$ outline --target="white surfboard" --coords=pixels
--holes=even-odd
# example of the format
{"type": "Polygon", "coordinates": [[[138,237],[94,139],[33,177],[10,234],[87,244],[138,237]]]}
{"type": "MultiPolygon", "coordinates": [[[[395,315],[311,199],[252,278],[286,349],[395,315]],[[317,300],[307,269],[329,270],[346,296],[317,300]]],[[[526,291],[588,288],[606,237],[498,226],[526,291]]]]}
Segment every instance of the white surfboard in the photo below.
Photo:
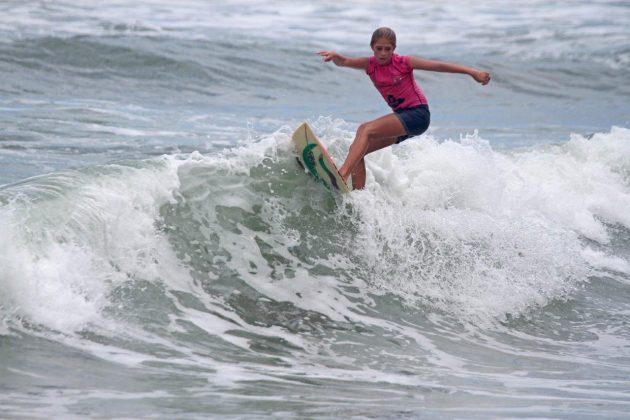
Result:
{"type": "Polygon", "coordinates": [[[329,189],[335,189],[345,193],[351,192],[348,186],[340,175],[336,166],[330,155],[325,147],[319,140],[313,132],[308,123],[305,122],[297,128],[293,134],[292,139],[297,155],[297,160],[301,167],[318,181],[322,183],[329,189]]]}

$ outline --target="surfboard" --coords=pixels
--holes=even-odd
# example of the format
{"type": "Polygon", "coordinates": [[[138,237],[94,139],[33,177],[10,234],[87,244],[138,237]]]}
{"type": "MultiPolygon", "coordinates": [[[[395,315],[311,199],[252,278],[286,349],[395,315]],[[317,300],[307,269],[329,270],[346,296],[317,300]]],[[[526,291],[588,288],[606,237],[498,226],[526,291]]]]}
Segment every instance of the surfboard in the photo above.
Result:
{"type": "Polygon", "coordinates": [[[303,122],[294,132],[292,136],[292,142],[296,151],[298,164],[303,168],[305,172],[310,174],[318,181],[325,185],[329,189],[334,189],[346,193],[350,192],[348,186],[340,175],[336,166],[326,148],[317,137],[307,122],[303,122]]]}

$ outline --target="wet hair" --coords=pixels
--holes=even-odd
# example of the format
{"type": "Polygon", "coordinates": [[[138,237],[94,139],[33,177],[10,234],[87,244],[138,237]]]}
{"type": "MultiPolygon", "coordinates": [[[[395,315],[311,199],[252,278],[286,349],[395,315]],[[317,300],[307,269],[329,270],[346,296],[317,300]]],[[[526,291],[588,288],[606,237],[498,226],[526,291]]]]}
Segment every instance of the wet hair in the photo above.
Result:
{"type": "Polygon", "coordinates": [[[373,32],[372,37],[370,43],[371,48],[379,39],[384,38],[391,42],[394,47],[396,47],[396,35],[394,31],[390,28],[386,27],[380,27],[373,32]]]}

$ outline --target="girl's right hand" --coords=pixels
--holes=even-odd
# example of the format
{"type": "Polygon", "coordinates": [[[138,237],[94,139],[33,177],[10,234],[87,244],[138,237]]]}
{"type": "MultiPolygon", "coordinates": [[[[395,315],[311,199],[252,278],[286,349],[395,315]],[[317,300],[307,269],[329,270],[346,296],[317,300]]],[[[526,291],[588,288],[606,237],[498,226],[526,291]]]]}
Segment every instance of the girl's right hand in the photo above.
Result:
{"type": "Polygon", "coordinates": [[[327,62],[332,61],[339,66],[339,62],[341,58],[341,56],[337,53],[333,51],[319,51],[318,54],[323,57],[323,61],[327,62]]]}
{"type": "Polygon", "coordinates": [[[347,67],[356,69],[360,69],[367,70],[369,63],[369,57],[347,57],[333,51],[320,51],[316,54],[318,54],[322,57],[324,62],[328,62],[332,61],[335,65],[343,67],[347,67]]]}

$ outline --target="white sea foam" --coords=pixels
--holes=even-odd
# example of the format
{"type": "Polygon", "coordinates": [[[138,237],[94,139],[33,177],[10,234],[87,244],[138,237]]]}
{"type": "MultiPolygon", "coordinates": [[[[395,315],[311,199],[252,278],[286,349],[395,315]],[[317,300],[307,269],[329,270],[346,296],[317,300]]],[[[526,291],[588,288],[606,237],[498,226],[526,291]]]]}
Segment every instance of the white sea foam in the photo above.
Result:
{"type": "Polygon", "coordinates": [[[601,269],[608,270],[625,274],[630,274],[630,261],[620,257],[606,255],[604,252],[596,251],[590,248],[586,248],[582,254],[585,260],[594,267],[601,269]]]}
{"type": "MultiPolygon", "coordinates": [[[[609,239],[608,223],[630,227],[626,208],[630,207],[627,179],[630,153],[627,129],[614,128],[608,133],[597,134],[589,140],[576,135],[565,145],[509,154],[496,152],[478,135],[440,143],[428,135],[368,156],[368,189],[349,196],[359,231],[361,266],[342,256],[319,262],[335,270],[363,272],[355,281],[360,289],[384,290],[465,317],[473,315],[483,319],[519,313],[569,294],[577,282],[587,279],[590,265],[624,271],[628,262],[621,256],[603,257],[586,249],[581,238],[607,243],[609,239]]],[[[245,281],[270,299],[289,302],[339,321],[360,310],[337,289],[339,279],[322,275],[315,284],[289,250],[299,244],[300,234],[283,224],[290,204],[282,199],[252,194],[245,181],[252,168],[265,166],[264,159],[279,162],[288,155],[290,126],[275,134],[216,156],[191,155],[187,160],[166,160],[159,166],[140,169],[113,166],[103,172],[48,180],[53,187],[38,186],[48,198],[32,203],[28,197],[29,184],[24,184],[24,194],[2,208],[2,259],[3,315],[16,311],[18,316],[54,329],[73,331],[100,320],[102,309],[110,304],[109,291],[130,276],[165,281],[170,290],[196,290],[189,276],[181,271],[166,239],[155,228],[159,208],[179,187],[180,175],[210,167],[212,177],[228,171],[217,188],[207,192],[214,202],[251,212],[258,206],[273,230],[269,232],[254,231],[243,225],[236,232],[220,231],[224,251],[230,254],[229,266],[245,281]],[[292,277],[270,281],[272,271],[259,247],[258,240],[271,245],[278,257],[294,264],[292,277]]],[[[339,129],[339,122],[333,122],[323,132],[333,149],[349,142],[353,133],[339,129]]],[[[211,206],[203,208],[205,218],[217,216],[211,206]]],[[[202,180],[186,178],[191,188],[202,180]]]]}
{"type": "MultiPolygon", "coordinates": [[[[572,290],[575,283],[588,279],[590,262],[585,259],[583,239],[594,240],[604,244],[610,240],[608,224],[618,224],[630,229],[630,192],[627,173],[630,168],[630,130],[614,127],[609,133],[598,134],[589,139],[575,135],[566,145],[508,154],[496,152],[478,135],[468,136],[459,142],[438,142],[429,136],[404,143],[399,149],[387,149],[368,157],[368,189],[353,195],[351,201],[356,208],[366,266],[366,276],[375,288],[437,305],[441,309],[484,318],[519,313],[564,296],[572,290]]],[[[628,263],[621,256],[607,261],[622,269],[628,263]]]]}
{"type": "Polygon", "coordinates": [[[160,270],[155,262],[159,260],[163,245],[154,225],[160,202],[168,200],[178,181],[172,170],[164,170],[160,165],[152,170],[138,170],[128,167],[111,167],[103,173],[97,170],[95,174],[81,173],[53,176],[39,184],[35,181],[15,188],[24,191],[15,195],[15,199],[2,208],[0,246],[2,306],[16,317],[60,331],[77,331],[92,323],[98,324],[102,318],[101,310],[109,304],[109,293],[113,287],[127,280],[129,275],[152,279],[157,278],[160,270]]]}

